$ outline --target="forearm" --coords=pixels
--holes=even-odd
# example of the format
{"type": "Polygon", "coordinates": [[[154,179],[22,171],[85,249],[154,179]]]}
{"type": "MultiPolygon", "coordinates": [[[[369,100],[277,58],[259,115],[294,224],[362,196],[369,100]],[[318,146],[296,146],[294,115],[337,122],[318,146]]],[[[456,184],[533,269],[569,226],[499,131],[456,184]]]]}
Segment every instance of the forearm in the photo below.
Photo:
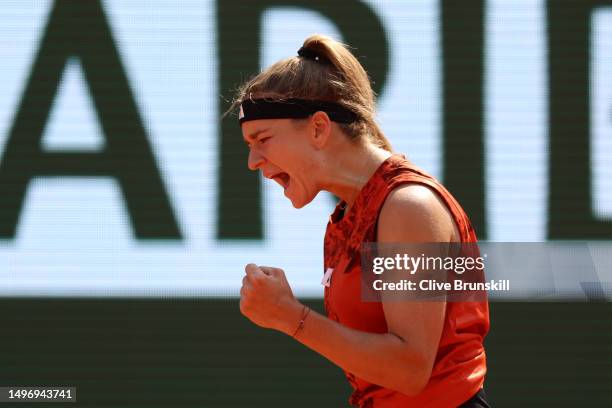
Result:
{"type": "Polygon", "coordinates": [[[416,394],[427,384],[431,369],[422,354],[403,339],[391,333],[370,333],[352,329],[342,325],[314,311],[310,311],[302,328],[295,332],[298,326],[299,319],[294,318],[300,316],[303,309],[302,305],[298,303],[291,306],[292,310],[286,326],[282,331],[291,336],[295,333],[296,339],[305,345],[328,359],[343,369],[367,381],[408,394],[416,394]]]}

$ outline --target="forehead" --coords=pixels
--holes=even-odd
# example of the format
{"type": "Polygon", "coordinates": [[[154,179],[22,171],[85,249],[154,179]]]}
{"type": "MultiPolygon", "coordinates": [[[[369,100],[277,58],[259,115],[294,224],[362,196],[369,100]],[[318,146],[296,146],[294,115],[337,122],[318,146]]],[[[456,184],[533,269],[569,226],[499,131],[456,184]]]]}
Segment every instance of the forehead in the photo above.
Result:
{"type": "Polygon", "coordinates": [[[289,125],[290,127],[292,120],[288,119],[262,119],[258,120],[255,120],[244,122],[241,126],[243,137],[248,140],[255,137],[259,134],[266,132],[286,131],[289,125]]]}

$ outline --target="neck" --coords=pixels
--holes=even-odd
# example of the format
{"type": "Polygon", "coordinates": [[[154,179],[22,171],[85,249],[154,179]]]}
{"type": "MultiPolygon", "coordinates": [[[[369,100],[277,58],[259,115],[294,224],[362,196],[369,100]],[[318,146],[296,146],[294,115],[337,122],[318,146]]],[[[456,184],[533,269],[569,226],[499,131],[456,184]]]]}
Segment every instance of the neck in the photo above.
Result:
{"type": "Polygon", "coordinates": [[[380,166],[391,154],[391,153],[370,144],[363,144],[357,145],[351,144],[350,148],[339,149],[334,155],[333,160],[328,161],[328,165],[325,173],[330,175],[323,188],[337,196],[347,204],[345,214],[352,206],[357,196],[364,186],[380,166]]]}

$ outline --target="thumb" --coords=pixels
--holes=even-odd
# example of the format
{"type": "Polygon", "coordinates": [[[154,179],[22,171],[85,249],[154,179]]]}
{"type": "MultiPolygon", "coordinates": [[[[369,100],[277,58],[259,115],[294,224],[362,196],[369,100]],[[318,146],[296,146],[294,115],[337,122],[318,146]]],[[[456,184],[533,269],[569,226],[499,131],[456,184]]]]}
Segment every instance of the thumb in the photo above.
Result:
{"type": "Polygon", "coordinates": [[[252,277],[260,277],[264,275],[264,273],[261,269],[260,267],[253,263],[250,263],[245,266],[245,271],[247,276],[252,277]]]}
{"type": "Polygon", "coordinates": [[[282,269],[273,267],[264,266],[260,266],[260,268],[265,274],[276,278],[285,276],[284,275],[284,271],[282,269]]]}

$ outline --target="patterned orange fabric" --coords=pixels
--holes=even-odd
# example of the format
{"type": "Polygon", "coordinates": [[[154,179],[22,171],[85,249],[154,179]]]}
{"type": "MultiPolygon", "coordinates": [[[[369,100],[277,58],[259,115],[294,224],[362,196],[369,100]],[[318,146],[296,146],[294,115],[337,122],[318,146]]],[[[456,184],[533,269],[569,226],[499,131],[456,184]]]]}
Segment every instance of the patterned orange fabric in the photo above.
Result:
{"type": "MultiPolygon", "coordinates": [[[[344,202],[339,203],[329,220],[324,243],[324,270],[334,268],[329,286],[325,287],[325,305],[328,317],[346,326],[357,330],[376,333],[384,333],[388,331],[381,302],[362,302],[361,297],[361,266],[360,247],[363,242],[376,242],[376,227],[379,213],[388,194],[400,185],[415,183],[424,185],[435,191],[447,206],[452,215],[460,233],[461,242],[477,242],[476,236],[467,216],[455,199],[436,179],[410,164],[403,156],[393,155],[380,166],[362,189],[347,214],[343,215],[344,202]]],[[[354,390],[349,402],[353,405],[361,407],[389,408],[402,407],[457,407],[470,398],[483,386],[486,369],[486,362],[483,340],[489,329],[488,302],[448,302],[443,330],[431,377],[424,391],[416,396],[409,396],[368,382],[349,373],[345,373],[354,390]]]]}

